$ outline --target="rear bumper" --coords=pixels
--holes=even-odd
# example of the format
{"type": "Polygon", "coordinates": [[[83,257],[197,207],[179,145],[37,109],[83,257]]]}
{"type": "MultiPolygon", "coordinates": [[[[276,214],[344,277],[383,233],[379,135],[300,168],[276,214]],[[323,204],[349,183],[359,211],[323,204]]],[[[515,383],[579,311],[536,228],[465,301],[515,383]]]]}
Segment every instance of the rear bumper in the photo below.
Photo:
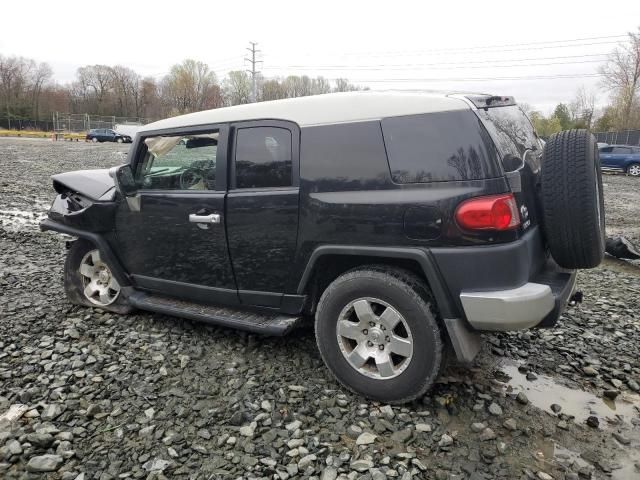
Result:
{"type": "Polygon", "coordinates": [[[546,251],[539,227],[533,227],[517,241],[505,244],[471,247],[435,248],[431,251],[452,298],[458,309],[459,317],[465,319],[472,328],[478,330],[500,331],[517,330],[535,327],[551,327],[556,323],[573,292],[576,275],[575,271],[563,269],[556,264],[546,251]]]}
{"type": "Polygon", "coordinates": [[[525,329],[537,326],[551,326],[555,324],[572,294],[575,284],[576,274],[561,271],[554,275],[545,275],[552,283],[543,283],[529,282],[519,287],[513,289],[484,292],[473,292],[463,291],[460,296],[466,318],[473,327],[479,330],[500,331],[505,331],[525,329]],[[540,325],[546,322],[549,325],[540,325]]]}

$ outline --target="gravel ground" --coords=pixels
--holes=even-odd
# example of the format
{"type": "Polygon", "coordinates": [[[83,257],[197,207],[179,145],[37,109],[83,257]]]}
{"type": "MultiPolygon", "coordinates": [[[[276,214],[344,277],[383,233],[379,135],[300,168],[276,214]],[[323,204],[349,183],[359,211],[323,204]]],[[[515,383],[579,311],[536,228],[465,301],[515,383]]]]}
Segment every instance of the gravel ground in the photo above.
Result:
{"type": "MultiPolygon", "coordinates": [[[[61,283],[66,241],[59,235],[39,232],[37,225],[53,197],[49,175],[67,170],[108,167],[124,162],[128,146],[11,139],[0,140],[0,478],[106,479],[125,478],[221,478],[412,479],[640,479],[640,361],[637,350],[640,339],[640,264],[607,258],[601,267],[578,274],[584,302],[568,309],[556,329],[487,336],[486,346],[472,368],[449,367],[429,396],[401,408],[378,404],[341,390],[321,362],[311,329],[302,329],[285,338],[267,338],[144,312],[123,316],[68,304],[61,283]]],[[[609,233],[623,234],[639,245],[640,182],[627,176],[605,176],[606,213],[609,233]]]]}

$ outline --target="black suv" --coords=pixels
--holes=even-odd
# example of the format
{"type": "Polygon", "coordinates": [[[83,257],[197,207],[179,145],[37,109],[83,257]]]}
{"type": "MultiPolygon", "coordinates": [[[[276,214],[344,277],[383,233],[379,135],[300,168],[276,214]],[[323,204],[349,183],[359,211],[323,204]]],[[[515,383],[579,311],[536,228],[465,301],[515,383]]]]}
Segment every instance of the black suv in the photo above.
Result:
{"type": "Polygon", "coordinates": [[[484,95],[435,95],[358,92],[267,102],[195,113],[148,124],[137,135],[126,164],[112,169],[63,173],[52,178],[57,197],[41,227],[78,237],[70,246],[65,267],[65,288],[71,302],[121,313],[137,308],[268,334],[283,335],[305,318],[314,317],[319,353],[340,382],[361,395],[387,402],[403,402],[420,396],[431,386],[442,367],[445,349],[452,349],[459,360],[469,363],[479,350],[479,332],[554,326],[575,286],[575,269],[595,267],[602,259],[604,247],[604,215],[598,152],[594,138],[585,130],[562,131],[543,145],[513,98],[484,95]]]}
{"type": "Polygon", "coordinates": [[[132,138],[128,135],[123,134],[119,133],[114,130],[110,129],[90,129],[85,138],[86,141],[99,142],[107,142],[128,143],[132,143],[132,138]]]}

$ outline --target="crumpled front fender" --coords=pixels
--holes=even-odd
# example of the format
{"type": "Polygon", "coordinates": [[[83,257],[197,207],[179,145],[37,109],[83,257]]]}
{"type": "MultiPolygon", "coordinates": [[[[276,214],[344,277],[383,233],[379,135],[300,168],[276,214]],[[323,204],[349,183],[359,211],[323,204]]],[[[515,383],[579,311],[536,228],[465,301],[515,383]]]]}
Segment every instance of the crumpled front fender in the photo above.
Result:
{"type": "Polygon", "coordinates": [[[48,213],[48,217],[55,222],[75,228],[92,232],[106,232],[114,229],[114,222],[116,202],[98,202],[76,193],[65,192],[56,196],[48,213]]]}

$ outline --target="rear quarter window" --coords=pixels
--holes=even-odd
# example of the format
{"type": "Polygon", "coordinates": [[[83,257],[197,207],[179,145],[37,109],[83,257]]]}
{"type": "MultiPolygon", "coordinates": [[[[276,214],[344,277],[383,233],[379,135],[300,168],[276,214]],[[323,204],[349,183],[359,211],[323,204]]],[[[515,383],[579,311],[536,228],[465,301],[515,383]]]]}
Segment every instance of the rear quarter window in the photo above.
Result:
{"type": "Polygon", "coordinates": [[[471,110],[463,110],[386,118],[382,120],[382,129],[392,178],[395,183],[416,183],[469,180],[498,177],[501,173],[498,162],[496,149],[486,130],[471,110]]]}

